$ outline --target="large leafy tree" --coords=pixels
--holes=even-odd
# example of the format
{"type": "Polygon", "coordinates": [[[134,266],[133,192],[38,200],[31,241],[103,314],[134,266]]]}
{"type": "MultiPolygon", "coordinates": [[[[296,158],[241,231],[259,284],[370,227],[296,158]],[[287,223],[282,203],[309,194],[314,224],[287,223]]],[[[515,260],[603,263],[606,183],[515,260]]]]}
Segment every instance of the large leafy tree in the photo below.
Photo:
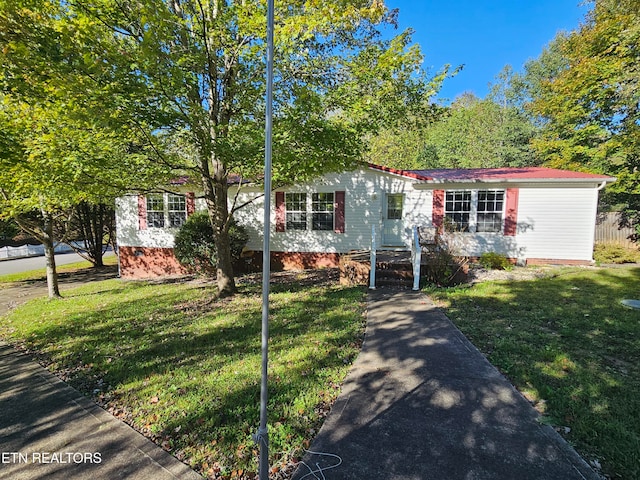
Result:
{"type": "Polygon", "coordinates": [[[66,240],[65,225],[69,225],[74,211],[79,204],[98,204],[114,198],[115,192],[122,190],[121,177],[117,172],[122,160],[132,165],[131,154],[127,152],[128,145],[122,141],[121,132],[116,134],[73,118],[67,105],[62,100],[49,97],[41,101],[6,95],[0,97],[0,136],[9,141],[4,146],[0,146],[0,218],[12,219],[25,231],[40,241],[45,248],[49,297],[59,297],[54,251],[55,243],[66,240]]]}
{"type": "Polygon", "coordinates": [[[640,0],[597,0],[580,29],[560,41],[560,50],[567,63],[553,78],[541,83],[539,93],[532,102],[532,111],[544,120],[544,128],[541,136],[535,140],[534,146],[541,156],[552,166],[600,172],[618,177],[618,181],[610,188],[633,203],[640,193],[640,107],[640,0]]]}
{"type": "MultiPolygon", "coordinates": [[[[76,74],[84,73],[90,97],[89,107],[94,107],[106,96],[108,108],[92,109],[97,118],[114,117],[145,133],[159,160],[176,171],[189,171],[200,178],[214,232],[218,255],[217,278],[220,295],[235,292],[228,232],[236,205],[229,199],[228,176],[232,174],[258,179],[262,166],[265,70],[266,3],[216,0],[80,0],[73,2],[27,1],[37,13],[51,9],[61,26],[59,33],[86,47],[69,67],[76,74]],[[175,145],[186,145],[179,164],[167,159],[165,144],[158,139],[170,137],[175,145]]],[[[304,2],[290,0],[277,2],[275,39],[274,182],[278,184],[311,178],[319,173],[346,168],[361,159],[363,137],[404,115],[411,107],[423,104],[435,93],[446,72],[429,79],[420,69],[422,57],[418,46],[410,46],[410,31],[385,40],[381,29],[395,26],[395,15],[378,0],[304,2]]]]}
{"type": "Polygon", "coordinates": [[[53,2],[19,1],[0,1],[0,59],[3,65],[0,77],[0,217],[13,219],[21,228],[44,243],[47,262],[47,277],[50,297],[59,296],[53,248],[56,242],[65,240],[64,225],[68,225],[74,207],[80,204],[98,204],[112,201],[115,194],[137,178],[142,178],[147,156],[139,132],[125,128],[127,123],[118,122],[118,112],[108,108],[114,103],[97,88],[96,76],[101,73],[85,56],[87,45],[82,39],[82,28],[72,32],[63,20],[59,6],[53,2]],[[112,112],[107,118],[98,114],[105,110],[112,112]]]}

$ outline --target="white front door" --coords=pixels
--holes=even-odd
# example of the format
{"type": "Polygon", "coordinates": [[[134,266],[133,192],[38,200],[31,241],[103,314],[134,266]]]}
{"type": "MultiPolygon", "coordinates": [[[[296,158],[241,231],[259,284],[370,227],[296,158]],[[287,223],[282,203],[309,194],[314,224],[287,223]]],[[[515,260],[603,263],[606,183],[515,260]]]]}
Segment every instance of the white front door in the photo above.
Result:
{"type": "Polygon", "coordinates": [[[403,214],[404,194],[386,194],[385,199],[383,225],[383,236],[382,240],[383,246],[390,247],[395,247],[404,246],[403,237],[403,214]]]}

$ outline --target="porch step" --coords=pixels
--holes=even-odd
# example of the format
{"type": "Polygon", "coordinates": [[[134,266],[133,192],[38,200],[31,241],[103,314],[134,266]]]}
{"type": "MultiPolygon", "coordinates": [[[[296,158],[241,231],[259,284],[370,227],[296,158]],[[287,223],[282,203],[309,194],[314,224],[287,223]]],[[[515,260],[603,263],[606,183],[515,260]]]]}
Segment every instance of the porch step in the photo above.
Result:
{"type": "MultiPolygon", "coordinates": [[[[378,251],[376,265],[376,286],[413,287],[413,271],[410,253],[406,251],[378,251]]],[[[355,285],[369,285],[370,271],[370,252],[362,251],[364,252],[355,252],[342,256],[340,262],[340,275],[341,283],[355,285]]]]}
{"type": "Polygon", "coordinates": [[[413,284],[413,271],[411,263],[398,263],[394,262],[390,263],[384,262],[385,263],[378,262],[376,266],[376,286],[402,286],[411,287],[413,284]]]}

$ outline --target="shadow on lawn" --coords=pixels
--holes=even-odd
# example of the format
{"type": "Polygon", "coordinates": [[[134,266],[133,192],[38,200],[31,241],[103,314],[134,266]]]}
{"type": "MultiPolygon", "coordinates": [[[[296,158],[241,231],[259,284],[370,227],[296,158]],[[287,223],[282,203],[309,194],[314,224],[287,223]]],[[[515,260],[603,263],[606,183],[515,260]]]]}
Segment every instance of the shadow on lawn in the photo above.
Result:
{"type": "MultiPolygon", "coordinates": [[[[258,424],[260,386],[261,302],[258,287],[244,285],[236,298],[200,303],[203,286],[175,285],[171,288],[149,286],[145,283],[125,282],[107,286],[105,292],[123,299],[112,305],[106,304],[95,312],[89,310],[71,314],[61,322],[51,323],[39,330],[36,337],[28,338],[31,349],[48,352],[41,360],[52,365],[63,379],[82,392],[95,398],[108,410],[134,425],[183,460],[200,456],[196,463],[209,462],[218,445],[231,442],[244,446],[233,454],[238,458],[216,458],[234,465],[252,462],[252,446],[247,443],[258,424]],[[185,288],[200,292],[185,302],[185,288]]],[[[286,426],[281,423],[274,427],[272,443],[275,451],[293,435],[300,443],[308,437],[309,400],[304,399],[311,385],[332,385],[326,371],[339,371],[357,352],[362,321],[353,322],[353,309],[363,298],[361,289],[312,288],[301,282],[291,281],[275,285],[271,311],[270,338],[270,397],[275,419],[289,417],[286,426]]],[[[88,294],[81,292],[62,301],[80,300],[88,294]]],[[[315,394],[310,409],[324,400],[315,394]]]]}
{"type": "Polygon", "coordinates": [[[639,478],[640,472],[640,398],[637,393],[640,388],[640,311],[626,308],[619,303],[624,298],[640,298],[640,268],[618,268],[614,269],[571,269],[552,277],[535,281],[500,282],[452,292],[446,295],[452,304],[445,311],[478,348],[529,397],[537,397],[537,407],[585,455],[598,458],[605,473],[626,478],[639,478]]]}

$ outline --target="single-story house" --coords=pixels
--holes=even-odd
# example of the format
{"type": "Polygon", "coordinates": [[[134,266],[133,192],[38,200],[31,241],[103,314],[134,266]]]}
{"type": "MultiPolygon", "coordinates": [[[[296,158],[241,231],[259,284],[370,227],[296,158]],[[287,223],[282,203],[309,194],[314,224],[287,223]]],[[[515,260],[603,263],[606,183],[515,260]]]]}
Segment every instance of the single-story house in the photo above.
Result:
{"type": "MultiPolygon", "coordinates": [[[[337,265],[341,255],[356,250],[370,250],[374,234],[379,249],[410,250],[414,226],[449,233],[460,255],[477,257],[486,252],[497,252],[521,263],[536,264],[546,263],[589,264],[592,260],[598,191],[616,179],[603,175],[537,167],[474,169],[401,170],[370,164],[353,171],[327,174],[309,183],[278,189],[272,192],[271,233],[272,262],[284,268],[293,268],[337,265]]],[[[191,188],[178,182],[174,187],[175,193],[160,192],[146,195],[128,195],[118,198],[116,203],[117,237],[120,254],[120,272],[123,277],[138,278],[183,273],[173,254],[174,233],[192,212],[205,208],[204,200],[191,188]]],[[[246,228],[250,237],[248,248],[261,258],[263,227],[263,192],[261,187],[237,182],[230,186],[230,199],[237,196],[238,203],[252,202],[236,212],[235,219],[246,228]]]]}

